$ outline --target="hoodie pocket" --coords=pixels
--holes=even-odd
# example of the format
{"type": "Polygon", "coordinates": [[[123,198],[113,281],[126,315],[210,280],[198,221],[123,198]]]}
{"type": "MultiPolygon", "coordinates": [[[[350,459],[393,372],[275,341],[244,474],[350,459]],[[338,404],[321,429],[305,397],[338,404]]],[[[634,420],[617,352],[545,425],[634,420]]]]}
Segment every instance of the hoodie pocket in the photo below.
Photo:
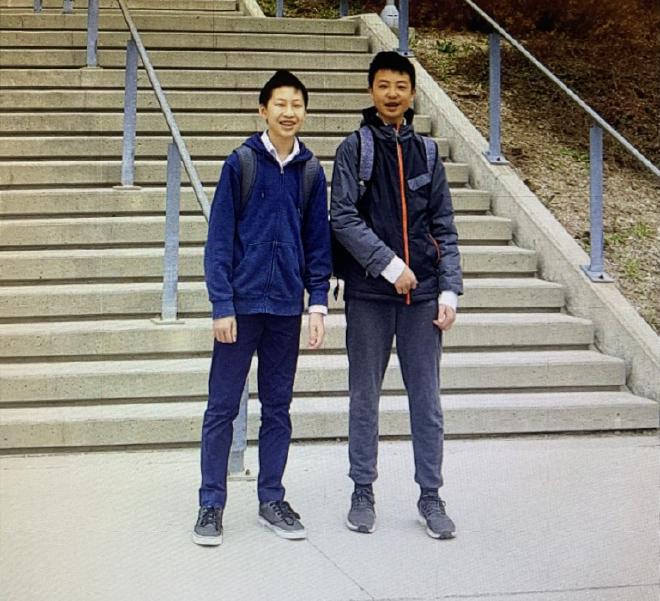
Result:
{"type": "Polygon", "coordinates": [[[269,297],[276,300],[297,300],[303,293],[302,268],[300,258],[295,245],[286,243],[276,242],[275,249],[272,276],[268,293],[269,297]]]}
{"type": "Polygon", "coordinates": [[[233,287],[236,296],[246,298],[262,297],[266,291],[270,274],[272,269],[274,242],[267,242],[247,246],[243,257],[234,270],[233,287]]]}

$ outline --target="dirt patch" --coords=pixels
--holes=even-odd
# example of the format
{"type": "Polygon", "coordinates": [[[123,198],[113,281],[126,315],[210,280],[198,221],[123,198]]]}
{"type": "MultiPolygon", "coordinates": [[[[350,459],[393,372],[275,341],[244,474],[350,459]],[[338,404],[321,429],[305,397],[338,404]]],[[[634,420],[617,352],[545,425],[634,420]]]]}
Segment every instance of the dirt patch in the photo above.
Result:
{"type": "MultiPolygon", "coordinates": [[[[518,61],[512,50],[503,48],[502,119],[502,150],[519,175],[585,250],[589,252],[589,188],[588,123],[581,111],[548,84],[531,68],[514,64],[518,61]]],[[[617,286],[656,332],[660,334],[660,181],[622,156],[615,140],[605,136],[605,241],[606,271],[615,279],[617,286]]],[[[487,38],[484,34],[440,31],[433,29],[418,29],[412,46],[420,61],[457,105],[486,137],[488,129],[488,107],[487,38]]]]}

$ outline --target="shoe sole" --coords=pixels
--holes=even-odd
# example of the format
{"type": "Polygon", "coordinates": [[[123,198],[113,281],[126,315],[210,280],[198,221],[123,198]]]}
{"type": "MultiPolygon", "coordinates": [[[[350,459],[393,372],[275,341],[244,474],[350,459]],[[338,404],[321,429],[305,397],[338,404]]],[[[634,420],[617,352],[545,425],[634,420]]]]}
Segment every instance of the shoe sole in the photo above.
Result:
{"type": "Polygon", "coordinates": [[[347,517],[346,524],[349,530],[360,533],[369,534],[373,533],[377,529],[375,524],[370,528],[364,525],[357,526],[349,521],[347,517]]]}
{"type": "Polygon", "coordinates": [[[307,535],[306,530],[298,531],[294,532],[283,530],[274,525],[269,522],[263,517],[259,516],[258,518],[258,522],[265,527],[273,531],[274,533],[282,538],[289,540],[301,540],[306,539],[307,535]]]}
{"type": "Polygon", "coordinates": [[[424,517],[419,514],[418,520],[421,525],[425,527],[426,532],[428,536],[435,539],[446,540],[455,538],[455,531],[447,531],[440,533],[435,532],[429,528],[424,517]]]}
{"type": "Polygon", "coordinates": [[[223,540],[222,534],[217,537],[201,536],[193,532],[192,535],[192,539],[195,544],[202,546],[218,546],[222,544],[223,540]]]}

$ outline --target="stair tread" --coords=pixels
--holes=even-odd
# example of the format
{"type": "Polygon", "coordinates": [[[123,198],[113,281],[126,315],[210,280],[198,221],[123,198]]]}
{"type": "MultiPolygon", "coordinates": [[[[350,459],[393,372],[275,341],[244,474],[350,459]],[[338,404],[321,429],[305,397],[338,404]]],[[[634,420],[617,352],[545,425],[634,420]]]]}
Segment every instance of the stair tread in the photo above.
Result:
{"type": "MultiPolygon", "coordinates": [[[[540,408],[549,410],[573,407],[595,408],[607,405],[611,407],[656,409],[660,406],[654,401],[633,394],[627,391],[527,393],[459,394],[442,394],[443,411],[463,410],[540,408]]],[[[202,416],[205,406],[205,401],[184,401],[180,402],[141,403],[58,407],[43,406],[24,408],[5,408],[0,411],[0,423],[3,427],[24,422],[33,423],[51,423],[96,420],[116,420],[139,419],[161,420],[202,416]]],[[[348,397],[294,397],[291,406],[292,415],[304,413],[345,413],[348,409],[348,397]]],[[[402,395],[382,395],[380,404],[381,412],[408,412],[408,398],[402,395]]],[[[255,416],[260,407],[255,399],[249,403],[249,413],[255,416]]]]}
{"type": "MultiPolygon", "coordinates": [[[[134,374],[175,373],[207,373],[209,366],[209,358],[188,358],[184,359],[143,359],[96,361],[5,363],[2,367],[2,379],[29,379],[33,377],[51,376],[55,377],[86,376],[120,374],[126,376],[134,374]]],[[[592,350],[545,350],[543,351],[510,351],[469,353],[457,352],[445,354],[442,361],[445,367],[453,368],[463,366],[479,366],[483,368],[497,366],[510,367],[516,365],[521,367],[584,364],[609,364],[619,366],[624,364],[623,360],[592,350]]],[[[346,369],[348,360],[345,355],[314,355],[309,354],[299,356],[298,371],[323,369],[346,369]]],[[[398,368],[398,359],[394,355],[390,360],[390,367],[398,368]]]]}
{"type": "MultiPolygon", "coordinates": [[[[142,331],[146,330],[157,331],[162,327],[154,324],[151,319],[132,319],[130,320],[105,320],[11,324],[0,324],[0,336],[59,334],[68,334],[90,332],[111,332],[142,331]]],[[[592,324],[589,320],[560,313],[466,313],[459,316],[457,324],[474,325],[480,324],[489,325],[503,324],[517,326],[554,325],[569,324],[585,326],[592,324]]],[[[187,318],[178,326],[176,331],[185,330],[200,330],[209,331],[210,337],[210,318],[187,318]]],[[[325,320],[326,328],[339,327],[345,325],[345,318],[343,314],[329,314],[325,320]]]]}

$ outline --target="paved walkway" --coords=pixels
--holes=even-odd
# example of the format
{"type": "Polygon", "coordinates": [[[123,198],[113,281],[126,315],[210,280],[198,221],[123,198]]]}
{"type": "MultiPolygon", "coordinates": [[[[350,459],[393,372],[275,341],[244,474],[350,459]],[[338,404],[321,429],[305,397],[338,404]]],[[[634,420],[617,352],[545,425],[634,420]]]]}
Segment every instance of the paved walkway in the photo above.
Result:
{"type": "MultiPolygon", "coordinates": [[[[0,458],[0,598],[6,601],[395,601],[447,600],[478,601],[658,601],[660,596],[659,539],[660,446],[657,436],[627,436],[454,440],[447,442],[444,497],[459,529],[456,541],[438,541],[428,538],[416,519],[410,443],[400,441],[381,443],[380,478],[376,484],[378,529],[372,536],[348,532],[343,523],[351,488],[346,472],[346,443],[294,445],[287,473],[288,498],[303,517],[310,537],[302,542],[284,541],[256,524],[255,482],[232,482],[225,520],[225,542],[220,548],[199,548],[190,542],[190,530],[195,520],[199,454],[195,449],[0,458]]],[[[247,458],[251,464],[256,458],[252,447],[247,458]]]]}

